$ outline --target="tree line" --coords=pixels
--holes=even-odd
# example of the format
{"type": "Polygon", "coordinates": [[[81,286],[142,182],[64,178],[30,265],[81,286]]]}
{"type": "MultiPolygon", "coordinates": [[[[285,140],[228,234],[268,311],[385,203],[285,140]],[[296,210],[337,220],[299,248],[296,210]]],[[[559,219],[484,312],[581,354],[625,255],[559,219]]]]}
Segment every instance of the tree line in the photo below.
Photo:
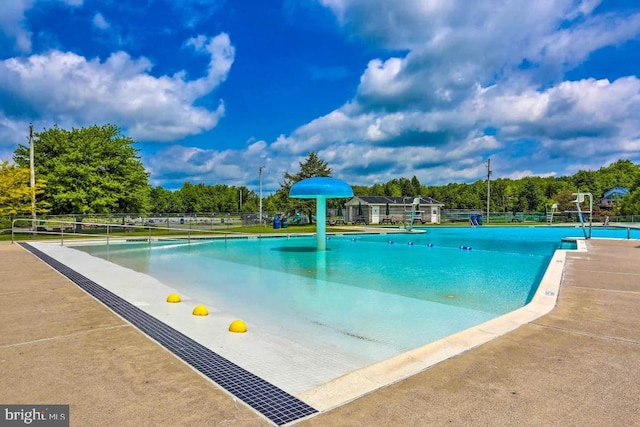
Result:
{"type": "MultiPolygon", "coordinates": [[[[185,182],[179,190],[169,190],[159,186],[151,186],[134,141],[113,124],[66,130],[56,126],[36,133],[35,158],[37,213],[53,215],[79,215],[132,213],[144,215],[173,213],[184,214],[198,213],[255,212],[259,210],[259,196],[245,186],[234,186],[185,182]]],[[[619,160],[597,170],[581,170],[572,176],[556,177],[529,177],[518,179],[498,178],[490,182],[490,210],[508,212],[543,211],[554,202],[560,210],[575,209],[573,192],[592,192],[597,203],[605,191],[617,186],[628,188],[630,193],[612,207],[610,214],[640,214],[640,166],[629,160],[619,160]]],[[[361,196],[383,196],[406,197],[429,196],[445,204],[445,209],[486,209],[487,195],[487,180],[478,180],[472,183],[453,183],[437,186],[422,184],[417,177],[393,179],[383,184],[377,183],[370,186],[353,185],[354,194],[361,196]]],[[[14,164],[0,163],[0,216],[28,215],[31,211],[31,192],[29,182],[29,146],[20,144],[14,152],[14,164]]],[[[314,152],[310,152],[296,172],[285,172],[279,190],[263,199],[263,212],[314,212],[314,200],[292,199],[288,197],[290,186],[303,179],[318,176],[331,176],[333,169],[314,152]]],[[[336,207],[346,200],[329,199],[329,207],[336,207]]]]}
{"type": "MultiPolygon", "coordinates": [[[[557,204],[559,210],[575,210],[573,193],[582,192],[591,192],[597,205],[605,192],[615,187],[625,187],[631,192],[612,206],[609,213],[627,215],[640,214],[640,167],[629,160],[619,160],[597,170],[581,170],[572,176],[554,177],[527,177],[515,180],[505,178],[491,179],[489,205],[493,212],[544,212],[551,204],[557,204]]],[[[369,187],[363,186],[354,186],[354,192],[359,195],[412,196],[429,196],[443,203],[446,209],[474,209],[485,210],[487,205],[487,180],[478,180],[472,183],[451,183],[440,186],[422,185],[415,176],[410,179],[404,178],[394,179],[384,184],[376,184],[369,187]]]]}

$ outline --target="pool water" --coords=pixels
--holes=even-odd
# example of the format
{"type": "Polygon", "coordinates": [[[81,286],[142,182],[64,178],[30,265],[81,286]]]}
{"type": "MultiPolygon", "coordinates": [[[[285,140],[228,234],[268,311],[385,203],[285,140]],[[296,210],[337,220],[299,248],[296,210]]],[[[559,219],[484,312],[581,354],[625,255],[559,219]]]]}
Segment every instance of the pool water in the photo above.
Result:
{"type": "MultiPolygon", "coordinates": [[[[315,237],[221,239],[187,243],[174,241],[79,246],[75,248],[153,277],[198,301],[236,315],[252,327],[274,335],[285,335],[293,342],[307,342],[315,349],[337,352],[372,363],[447,336],[523,306],[532,298],[555,250],[561,248],[565,237],[582,237],[582,229],[549,227],[459,228],[425,228],[423,233],[391,234],[332,235],[328,237],[327,251],[317,252],[315,237]]],[[[626,237],[626,230],[594,230],[593,237],[626,237]]]]}

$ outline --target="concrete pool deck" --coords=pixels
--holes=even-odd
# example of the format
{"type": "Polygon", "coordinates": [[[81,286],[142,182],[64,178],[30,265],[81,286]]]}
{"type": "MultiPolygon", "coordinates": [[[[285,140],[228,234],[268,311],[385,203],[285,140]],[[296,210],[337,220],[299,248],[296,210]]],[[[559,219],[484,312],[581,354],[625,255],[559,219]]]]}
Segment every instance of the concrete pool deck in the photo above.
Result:
{"type": "MultiPolygon", "coordinates": [[[[587,252],[568,252],[557,307],[548,314],[509,333],[385,388],[299,423],[303,425],[583,425],[633,425],[640,416],[640,299],[640,241],[589,240],[587,252]]],[[[3,326],[0,344],[0,403],[70,403],[72,425],[270,425],[269,421],[213,384],[135,329],[18,245],[0,242],[0,317],[3,326]]]]}

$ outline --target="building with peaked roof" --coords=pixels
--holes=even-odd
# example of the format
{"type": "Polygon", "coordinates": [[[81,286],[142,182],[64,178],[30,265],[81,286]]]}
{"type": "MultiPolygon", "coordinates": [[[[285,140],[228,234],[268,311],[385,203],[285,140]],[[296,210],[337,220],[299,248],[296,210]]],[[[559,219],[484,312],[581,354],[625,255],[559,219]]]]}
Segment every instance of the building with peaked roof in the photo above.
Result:
{"type": "Polygon", "coordinates": [[[610,208],[624,196],[629,193],[628,189],[624,187],[614,187],[604,193],[603,197],[600,201],[600,207],[606,208],[610,208]]]}
{"type": "Polygon", "coordinates": [[[407,218],[411,218],[411,212],[414,212],[413,218],[414,222],[436,224],[440,223],[441,214],[441,210],[444,204],[430,197],[418,197],[420,198],[409,197],[366,196],[355,196],[345,204],[344,220],[347,222],[356,223],[363,222],[367,224],[389,224],[403,223],[407,218]],[[419,203],[413,204],[419,200],[419,203]]]}

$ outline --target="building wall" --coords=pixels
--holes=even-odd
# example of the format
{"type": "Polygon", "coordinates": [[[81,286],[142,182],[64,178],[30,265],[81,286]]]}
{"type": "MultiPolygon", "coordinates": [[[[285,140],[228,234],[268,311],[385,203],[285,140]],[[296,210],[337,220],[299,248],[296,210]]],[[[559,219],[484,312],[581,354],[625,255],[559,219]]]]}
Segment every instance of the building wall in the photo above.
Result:
{"type": "MultiPolygon", "coordinates": [[[[422,213],[423,220],[425,223],[440,223],[441,215],[441,206],[424,205],[424,204],[419,206],[422,213]],[[436,222],[431,222],[431,216],[432,208],[436,208],[436,222]]],[[[386,216],[386,204],[371,204],[361,201],[362,205],[363,214],[368,224],[372,224],[372,206],[378,206],[380,211],[379,216],[379,224],[386,216]]],[[[345,221],[350,222],[354,222],[358,216],[358,203],[359,199],[356,197],[348,202],[344,211],[345,221]]],[[[390,216],[396,223],[403,222],[405,205],[389,205],[390,216]]]]}
{"type": "MultiPolygon", "coordinates": [[[[440,223],[440,212],[441,210],[439,206],[425,205],[421,205],[420,209],[422,212],[422,218],[425,223],[432,223],[431,218],[432,208],[435,207],[437,212],[436,217],[436,221],[433,223],[440,223]]],[[[395,223],[403,221],[405,212],[404,211],[404,206],[390,205],[389,210],[389,215],[395,223]]],[[[372,212],[371,205],[363,205],[363,212],[368,223],[371,223],[372,217],[372,212]]],[[[386,219],[386,205],[381,205],[379,218],[380,224],[385,217],[386,219]]],[[[355,206],[353,211],[357,214],[357,206],[355,206]]]]}

